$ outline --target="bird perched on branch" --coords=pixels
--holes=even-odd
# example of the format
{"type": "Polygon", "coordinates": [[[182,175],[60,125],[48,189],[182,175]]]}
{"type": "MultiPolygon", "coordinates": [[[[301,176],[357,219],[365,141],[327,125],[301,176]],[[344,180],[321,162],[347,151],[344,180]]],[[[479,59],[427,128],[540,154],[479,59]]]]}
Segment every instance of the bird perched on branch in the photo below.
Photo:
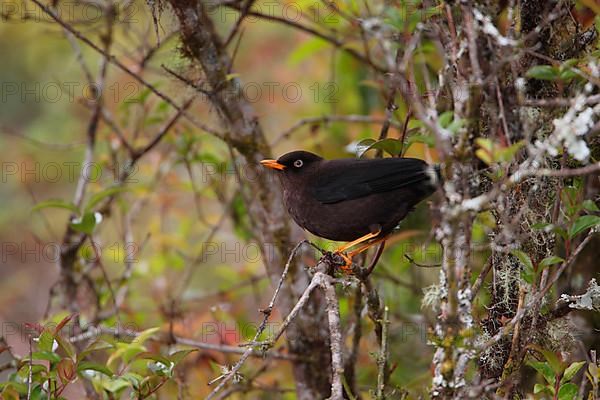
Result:
{"type": "Polygon", "coordinates": [[[384,240],[398,224],[419,202],[432,194],[440,183],[441,179],[439,166],[430,166],[423,160],[411,158],[349,159],[326,160],[315,154],[304,151],[295,151],[286,154],[275,160],[268,159],[260,162],[263,166],[276,170],[282,186],[286,208],[292,217],[299,226],[320,237],[332,240],[350,242],[338,248],[335,252],[341,255],[347,267],[351,266],[353,256],[384,240]],[[345,251],[360,244],[364,244],[346,255],[345,251]]]}

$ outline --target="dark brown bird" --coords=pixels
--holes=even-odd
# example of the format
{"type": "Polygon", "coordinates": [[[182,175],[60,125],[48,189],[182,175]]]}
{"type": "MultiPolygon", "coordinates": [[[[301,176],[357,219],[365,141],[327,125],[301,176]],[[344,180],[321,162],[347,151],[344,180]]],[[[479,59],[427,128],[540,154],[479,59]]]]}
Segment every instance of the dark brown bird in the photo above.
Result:
{"type": "Polygon", "coordinates": [[[385,238],[414,207],[418,203],[432,194],[440,182],[439,168],[429,165],[422,160],[411,158],[357,159],[344,159],[326,160],[319,156],[305,151],[296,151],[285,154],[276,160],[262,160],[261,165],[276,170],[281,182],[286,207],[289,213],[299,226],[320,237],[336,241],[345,241],[349,242],[336,251],[342,253],[347,249],[365,241],[371,240],[370,244],[350,253],[350,257],[363,251],[375,242],[385,238]]]}

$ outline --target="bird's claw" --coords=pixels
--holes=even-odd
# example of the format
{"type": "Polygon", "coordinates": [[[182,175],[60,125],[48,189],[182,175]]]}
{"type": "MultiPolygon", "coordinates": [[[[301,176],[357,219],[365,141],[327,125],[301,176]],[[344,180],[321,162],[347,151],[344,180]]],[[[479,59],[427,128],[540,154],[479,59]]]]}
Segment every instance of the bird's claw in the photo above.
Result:
{"type": "Polygon", "coordinates": [[[336,266],[338,266],[343,273],[348,274],[352,274],[353,270],[352,263],[352,258],[349,256],[344,252],[337,252],[337,251],[333,253],[334,259],[336,262],[336,266]]]}

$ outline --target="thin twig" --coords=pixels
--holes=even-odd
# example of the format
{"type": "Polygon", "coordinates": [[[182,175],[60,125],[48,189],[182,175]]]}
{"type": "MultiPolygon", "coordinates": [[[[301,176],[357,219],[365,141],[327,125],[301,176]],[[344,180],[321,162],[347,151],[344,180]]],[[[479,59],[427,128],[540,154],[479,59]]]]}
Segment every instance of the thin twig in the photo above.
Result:
{"type": "MultiPolygon", "coordinates": [[[[271,315],[274,306],[284,281],[288,273],[291,264],[297,252],[302,246],[308,242],[307,240],[303,240],[296,245],[289,256],[278,283],[270,302],[266,309],[260,310],[264,315],[263,321],[258,328],[253,340],[252,343],[256,343],[262,334],[271,315]]],[[[213,389],[213,391],[207,396],[206,400],[212,399],[227,383],[232,378],[236,375],[249,356],[250,356],[255,349],[250,345],[244,352],[238,361],[223,377],[220,381],[219,385],[213,389]]]]}
{"type": "MultiPolygon", "coordinates": [[[[372,117],[367,115],[354,115],[329,115],[314,117],[309,117],[301,119],[293,125],[282,132],[278,136],[271,145],[275,146],[285,139],[289,139],[294,132],[306,125],[313,125],[322,124],[330,122],[368,123],[371,124],[383,124],[388,120],[385,118],[372,117]]],[[[402,123],[393,119],[389,121],[390,125],[399,129],[403,127],[402,123]]]]}
{"type": "MultiPolygon", "coordinates": [[[[173,100],[160,91],[152,84],[147,81],[113,56],[103,50],[61,18],[49,8],[38,0],[31,0],[39,7],[41,8],[43,12],[49,16],[61,26],[73,34],[76,38],[80,40],[97,52],[105,56],[109,62],[132,77],[141,84],[149,89],[153,93],[178,111],[183,111],[181,107],[173,100]]],[[[187,112],[183,112],[183,116],[193,125],[198,128],[219,138],[223,138],[224,134],[198,121],[187,112]]]]}
{"type": "MultiPolygon", "coordinates": [[[[33,367],[32,369],[33,364],[32,349],[32,338],[30,334],[28,338],[29,340],[29,358],[28,362],[29,370],[28,368],[27,393],[27,400],[31,400],[32,381],[33,367]]],[[[48,391],[50,391],[50,387],[49,386],[48,391]]]]}
{"type": "Polygon", "coordinates": [[[482,286],[484,282],[486,277],[492,268],[492,259],[490,255],[477,279],[473,285],[471,290],[472,294],[471,297],[471,301],[473,301],[477,295],[482,286]]]}
{"type": "MultiPolygon", "coordinates": [[[[368,57],[355,50],[333,36],[326,34],[288,18],[273,14],[267,14],[254,11],[248,11],[246,15],[260,18],[266,21],[278,23],[291,27],[327,41],[335,47],[341,49],[356,59],[368,65],[378,72],[383,73],[387,72],[386,68],[375,63],[368,57]]],[[[239,11],[241,10],[241,6],[236,3],[227,3],[224,5],[239,11]]]]}

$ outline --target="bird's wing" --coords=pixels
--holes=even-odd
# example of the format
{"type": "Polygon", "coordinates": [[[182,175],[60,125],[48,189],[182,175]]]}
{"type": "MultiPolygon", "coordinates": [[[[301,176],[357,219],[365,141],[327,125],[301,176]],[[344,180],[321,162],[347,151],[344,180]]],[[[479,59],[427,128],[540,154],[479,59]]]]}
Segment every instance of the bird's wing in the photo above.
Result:
{"type": "Polygon", "coordinates": [[[320,203],[329,204],[363,197],[373,194],[394,190],[421,182],[427,181],[429,177],[427,172],[428,164],[422,160],[411,158],[387,158],[383,159],[374,159],[366,160],[348,159],[327,161],[320,170],[314,186],[314,196],[320,203]]]}

